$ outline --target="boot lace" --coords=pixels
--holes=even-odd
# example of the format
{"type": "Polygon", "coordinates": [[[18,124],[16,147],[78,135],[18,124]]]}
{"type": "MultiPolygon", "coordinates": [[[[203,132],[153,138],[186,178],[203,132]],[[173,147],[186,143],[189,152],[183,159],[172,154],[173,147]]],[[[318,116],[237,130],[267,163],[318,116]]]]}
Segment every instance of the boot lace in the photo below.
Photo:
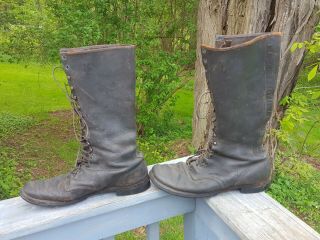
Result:
{"type": "MultiPolygon", "coordinates": [[[[213,154],[212,145],[216,145],[215,138],[215,118],[212,119],[213,123],[212,122],[213,130],[213,139],[208,144],[208,148],[203,149],[199,149],[195,154],[187,159],[186,164],[188,167],[192,167],[193,165],[194,164],[199,167],[206,167],[208,164],[208,158],[212,157],[214,153],[213,154]]],[[[210,94],[211,96],[211,92],[208,90],[201,94],[197,103],[197,108],[196,115],[198,119],[203,119],[207,118],[208,112],[205,117],[201,117],[198,110],[200,109],[200,104],[202,100],[202,99],[205,95],[210,94]]],[[[205,101],[206,104],[210,102],[211,101],[205,101]]]]}
{"type": "Polygon", "coordinates": [[[196,152],[196,154],[188,158],[186,162],[187,166],[192,167],[193,164],[200,167],[207,167],[208,163],[208,158],[211,158],[213,155],[214,154],[211,148],[211,146],[210,146],[206,149],[201,149],[196,152]]]}
{"type": "MultiPolygon", "coordinates": [[[[53,68],[52,72],[53,78],[57,85],[66,95],[72,107],[73,111],[73,128],[75,136],[78,142],[80,142],[80,147],[77,154],[76,162],[75,167],[71,172],[76,175],[83,165],[88,166],[91,155],[93,151],[90,143],[88,139],[89,135],[89,131],[88,126],[82,113],[81,108],[78,101],[78,98],[75,93],[71,83],[71,77],[67,74],[68,84],[64,82],[64,86],[56,79],[55,74],[56,69],[63,69],[62,67],[58,66],[53,68]],[[76,118],[78,119],[80,130],[76,127],[76,118]]],[[[68,72],[68,64],[66,69],[68,72]]]]}

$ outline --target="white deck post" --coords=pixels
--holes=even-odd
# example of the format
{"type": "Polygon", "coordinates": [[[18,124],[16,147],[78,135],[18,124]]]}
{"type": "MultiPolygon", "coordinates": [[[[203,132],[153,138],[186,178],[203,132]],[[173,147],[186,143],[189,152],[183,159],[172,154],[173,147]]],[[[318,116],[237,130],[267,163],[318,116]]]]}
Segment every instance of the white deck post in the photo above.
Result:
{"type": "Polygon", "coordinates": [[[160,226],[159,222],[155,222],[157,223],[154,223],[147,225],[146,229],[147,233],[147,240],[159,240],[160,238],[160,226]]]}

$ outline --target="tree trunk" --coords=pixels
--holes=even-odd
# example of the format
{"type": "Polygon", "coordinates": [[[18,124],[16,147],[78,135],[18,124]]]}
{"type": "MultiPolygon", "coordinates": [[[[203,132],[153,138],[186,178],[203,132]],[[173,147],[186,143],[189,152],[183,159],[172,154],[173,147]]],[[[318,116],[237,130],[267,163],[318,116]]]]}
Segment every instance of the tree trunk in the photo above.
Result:
{"type": "Polygon", "coordinates": [[[197,52],[195,84],[195,105],[193,117],[193,145],[198,149],[207,148],[210,141],[214,133],[214,111],[211,105],[210,95],[208,94],[203,65],[202,64],[200,48],[201,44],[214,44],[214,39],[216,34],[237,34],[261,32],[282,32],[281,55],[280,65],[277,85],[274,103],[274,110],[270,121],[266,130],[266,146],[271,157],[274,157],[277,142],[271,130],[278,127],[278,122],[283,117],[284,109],[279,106],[279,101],[285,96],[289,95],[295,86],[297,80],[297,76],[303,60],[304,52],[300,51],[290,52],[290,48],[293,43],[310,39],[314,31],[314,27],[318,23],[319,19],[318,11],[320,6],[320,0],[216,0],[200,0],[199,4],[198,13],[197,52]]]}

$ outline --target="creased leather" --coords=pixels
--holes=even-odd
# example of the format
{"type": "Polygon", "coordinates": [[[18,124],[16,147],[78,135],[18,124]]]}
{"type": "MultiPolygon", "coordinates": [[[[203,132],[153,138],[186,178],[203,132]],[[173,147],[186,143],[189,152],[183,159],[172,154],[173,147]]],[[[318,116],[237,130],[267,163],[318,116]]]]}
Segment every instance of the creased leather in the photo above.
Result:
{"type": "Polygon", "coordinates": [[[202,59],[205,69],[208,88],[214,101],[216,119],[215,131],[214,144],[209,151],[209,155],[204,158],[204,164],[199,161],[201,157],[195,157],[196,161],[187,161],[188,163],[157,165],[151,170],[150,175],[152,182],[160,188],[170,193],[186,197],[196,197],[211,196],[227,190],[238,189],[249,192],[263,191],[270,181],[272,168],[272,163],[268,158],[263,145],[266,124],[271,115],[273,100],[273,95],[275,90],[280,54],[280,33],[265,33],[260,34],[229,36],[217,36],[216,47],[202,46],[202,59]]]}
{"type": "Polygon", "coordinates": [[[148,172],[142,155],[137,153],[136,140],[135,107],[135,55],[133,46],[110,45],[88,47],[71,49],[61,49],[62,62],[70,85],[76,97],[85,121],[88,127],[88,140],[92,148],[88,164],[82,165],[76,174],[70,173],[47,180],[30,182],[21,190],[21,196],[26,200],[32,203],[42,205],[63,205],[80,200],[87,196],[101,191],[108,192],[117,192],[124,189],[130,193],[130,190],[138,192],[147,188],[149,183],[148,172]]]}

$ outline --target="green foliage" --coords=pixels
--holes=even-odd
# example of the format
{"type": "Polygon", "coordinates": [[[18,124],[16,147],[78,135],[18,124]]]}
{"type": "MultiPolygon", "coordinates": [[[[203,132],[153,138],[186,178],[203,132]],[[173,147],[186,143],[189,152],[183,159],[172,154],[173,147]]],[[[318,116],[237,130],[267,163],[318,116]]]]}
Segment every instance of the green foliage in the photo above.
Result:
{"type": "MultiPolygon", "coordinates": [[[[280,105],[286,109],[285,115],[280,124],[280,130],[276,131],[277,137],[294,151],[300,151],[300,153],[305,150],[308,137],[312,136],[317,129],[316,125],[320,120],[319,115],[309,114],[309,112],[316,112],[319,110],[320,90],[319,91],[320,78],[317,74],[319,67],[320,61],[318,54],[320,51],[320,25],[319,25],[316,32],[310,41],[298,42],[293,44],[291,48],[291,52],[305,50],[307,50],[307,55],[304,68],[297,83],[297,86],[289,97],[287,96],[281,100],[280,105]],[[310,125],[310,128],[306,132],[303,139],[295,134],[301,127],[310,125]],[[300,146],[297,146],[297,139],[300,139],[300,146]],[[311,130],[313,134],[310,134],[311,130]]],[[[313,155],[312,151],[307,153],[313,155]]]]}
{"type": "MultiPolygon", "coordinates": [[[[291,151],[301,154],[304,153],[314,157],[320,157],[319,145],[320,133],[320,117],[319,113],[320,109],[320,98],[314,97],[315,91],[312,90],[313,85],[306,81],[305,75],[302,75],[296,88],[293,93],[282,100],[280,104],[287,108],[285,115],[280,122],[280,129],[276,131],[276,135],[281,142],[283,144],[291,151]]],[[[312,80],[319,82],[319,79],[312,80]]]]}
{"type": "Polygon", "coordinates": [[[295,88],[291,95],[286,97],[281,100],[280,105],[286,110],[284,116],[280,122],[280,129],[276,130],[276,134],[279,139],[282,150],[278,151],[277,158],[275,164],[276,171],[275,178],[269,192],[276,200],[295,213],[305,221],[313,226],[319,231],[320,221],[320,199],[319,195],[320,189],[320,172],[310,164],[318,165],[320,154],[319,148],[320,130],[319,126],[320,120],[320,104],[319,100],[320,94],[319,88],[320,78],[318,74],[319,62],[318,54],[320,49],[319,34],[319,28],[313,37],[311,41],[306,41],[302,43],[294,43],[291,48],[291,52],[307,50],[307,56],[305,60],[304,68],[301,72],[295,88]],[[309,161],[310,163],[304,162],[303,160],[309,161]]]}
{"type": "Polygon", "coordinates": [[[175,99],[173,95],[180,81],[179,76],[178,78],[179,65],[175,64],[176,60],[176,57],[160,50],[157,54],[152,54],[144,58],[143,58],[147,53],[143,52],[139,54],[141,57],[138,62],[137,85],[137,98],[138,108],[137,110],[138,114],[137,118],[138,126],[138,132],[142,135],[152,135],[156,133],[162,136],[165,132],[172,119],[173,114],[169,109],[174,103],[175,99]]]}
{"type": "Polygon", "coordinates": [[[307,108],[308,104],[309,96],[304,94],[300,92],[294,92],[291,96],[287,96],[281,100],[280,105],[285,106],[290,106],[286,111],[285,117],[281,120],[280,125],[280,131],[277,132],[277,136],[282,142],[286,143],[290,143],[290,136],[292,132],[298,126],[306,121],[308,121],[308,119],[304,117],[304,114],[308,112],[307,108]]]}
{"type": "Polygon", "coordinates": [[[310,165],[302,161],[298,156],[291,153],[279,152],[275,163],[277,171],[272,184],[268,192],[269,194],[286,207],[290,209],[295,209],[296,213],[303,217],[303,220],[311,224],[320,232],[320,194],[319,196],[320,188],[319,182],[320,180],[320,171],[317,170],[310,165]]]}
{"type": "Polygon", "coordinates": [[[0,28],[2,35],[0,39],[0,61],[11,61],[31,60],[43,63],[55,62],[59,59],[58,50],[65,47],[77,47],[87,45],[117,43],[137,45],[137,118],[140,135],[163,135],[165,131],[172,122],[173,118],[172,108],[175,100],[174,95],[180,83],[179,74],[188,67],[193,66],[195,51],[195,29],[197,0],[184,1],[180,0],[171,1],[141,0],[91,0],[87,1],[47,0],[39,0],[35,2],[31,0],[11,0],[4,2],[0,1],[0,8],[6,9],[5,14],[0,16],[0,21],[4,24],[0,28]]]}
{"type": "Polygon", "coordinates": [[[308,81],[313,80],[311,79],[315,78],[317,71],[319,67],[319,66],[317,63],[308,74],[308,81]]]}
{"type": "MultiPolygon", "coordinates": [[[[306,50],[313,59],[312,63],[307,64],[306,68],[310,70],[309,71],[307,77],[308,81],[309,81],[313,80],[316,76],[316,75],[319,70],[320,63],[320,59],[318,55],[320,51],[320,25],[316,26],[316,31],[313,35],[311,40],[310,41],[298,42],[294,43],[291,47],[291,51],[292,53],[298,49],[305,50],[306,50]]],[[[320,90],[314,89],[312,95],[313,93],[313,98],[319,98],[320,96],[320,90]]]]}
{"type": "Polygon", "coordinates": [[[293,43],[290,50],[293,52],[297,50],[297,49],[301,49],[305,48],[312,54],[319,53],[320,51],[320,26],[319,24],[316,28],[316,31],[313,35],[311,40],[310,41],[298,42],[293,43]]]}
{"type": "Polygon", "coordinates": [[[55,27],[53,24],[53,19],[50,19],[51,15],[44,6],[44,1],[33,1],[29,0],[25,1],[15,0],[9,0],[7,1],[0,1],[0,8],[4,9],[3,13],[0,18],[1,25],[0,32],[2,36],[0,39],[1,52],[0,53],[10,57],[11,61],[23,59],[40,61],[44,61],[49,53],[48,45],[51,41],[52,35],[55,31],[55,27]]]}
{"type": "Polygon", "coordinates": [[[1,176],[0,185],[0,200],[12,197],[17,196],[21,187],[21,183],[19,178],[16,173],[16,167],[17,163],[15,159],[10,158],[7,153],[7,152],[11,150],[4,151],[6,150],[2,148],[0,148],[0,178],[1,176]]]}
{"type": "Polygon", "coordinates": [[[53,0],[39,1],[26,0],[22,1],[16,0],[2,1],[0,3],[0,8],[5,10],[0,16],[1,30],[2,35],[0,42],[4,53],[8,54],[18,60],[33,58],[37,60],[46,61],[58,60],[58,49],[64,47],[77,47],[85,45],[113,43],[127,43],[136,44],[140,48],[151,46],[153,52],[159,49],[170,53],[180,51],[184,53],[179,63],[187,64],[191,62],[195,46],[195,29],[197,0],[185,1],[181,0],[173,1],[139,0],[97,0],[81,1],[53,0]]]}
{"type": "Polygon", "coordinates": [[[174,154],[172,150],[168,148],[168,142],[163,139],[156,138],[152,138],[148,137],[150,138],[140,138],[138,141],[139,150],[143,153],[144,157],[144,158],[147,162],[149,166],[150,165],[163,162],[174,157],[174,154]]]}
{"type": "MultiPolygon", "coordinates": [[[[183,232],[183,218],[182,216],[179,216],[164,220],[160,222],[160,239],[165,240],[177,240],[184,239],[183,232]]],[[[116,236],[115,239],[118,240],[142,240],[146,239],[146,232],[144,226],[133,231],[129,231],[116,236]]]]}

